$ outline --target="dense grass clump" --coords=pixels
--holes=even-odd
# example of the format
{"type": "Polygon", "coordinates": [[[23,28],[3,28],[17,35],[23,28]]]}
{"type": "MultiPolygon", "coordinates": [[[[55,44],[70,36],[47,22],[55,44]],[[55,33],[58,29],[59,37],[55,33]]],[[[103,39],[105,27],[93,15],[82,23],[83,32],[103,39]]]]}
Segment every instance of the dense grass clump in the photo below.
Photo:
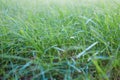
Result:
{"type": "Polygon", "coordinates": [[[0,0],[0,79],[3,80],[119,80],[120,78],[120,0],[72,0],[74,1],[68,0],[22,0],[0,0]]]}

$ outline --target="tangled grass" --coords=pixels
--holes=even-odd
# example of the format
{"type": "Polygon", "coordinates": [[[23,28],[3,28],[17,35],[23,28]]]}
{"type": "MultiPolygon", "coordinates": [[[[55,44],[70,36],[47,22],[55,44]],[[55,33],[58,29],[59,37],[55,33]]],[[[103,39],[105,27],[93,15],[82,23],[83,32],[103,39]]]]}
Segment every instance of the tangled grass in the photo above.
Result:
{"type": "Polygon", "coordinates": [[[118,0],[76,0],[72,1],[68,0],[61,1],[51,0],[41,1],[43,0],[9,0],[0,0],[0,79],[3,80],[43,80],[120,80],[120,1],[118,0]]]}

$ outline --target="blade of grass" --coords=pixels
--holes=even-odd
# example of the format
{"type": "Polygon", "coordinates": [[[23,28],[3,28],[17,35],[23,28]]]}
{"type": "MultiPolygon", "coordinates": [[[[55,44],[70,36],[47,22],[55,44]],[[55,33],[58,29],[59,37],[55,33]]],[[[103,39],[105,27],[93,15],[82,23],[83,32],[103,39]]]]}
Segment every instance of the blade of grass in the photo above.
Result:
{"type": "Polygon", "coordinates": [[[76,58],[80,58],[81,56],[85,55],[85,53],[97,44],[99,43],[97,42],[96,42],[92,44],[87,48],[76,56],[76,58]]]}

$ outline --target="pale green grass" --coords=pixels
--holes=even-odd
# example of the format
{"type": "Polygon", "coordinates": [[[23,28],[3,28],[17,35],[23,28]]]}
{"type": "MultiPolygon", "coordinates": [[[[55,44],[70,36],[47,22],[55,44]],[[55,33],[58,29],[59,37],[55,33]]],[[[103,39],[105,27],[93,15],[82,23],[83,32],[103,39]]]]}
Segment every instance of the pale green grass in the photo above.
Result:
{"type": "Polygon", "coordinates": [[[45,80],[120,80],[120,1],[118,0],[73,0],[75,1],[67,0],[45,0],[47,1],[39,0],[0,0],[0,79],[5,80],[45,80]]]}

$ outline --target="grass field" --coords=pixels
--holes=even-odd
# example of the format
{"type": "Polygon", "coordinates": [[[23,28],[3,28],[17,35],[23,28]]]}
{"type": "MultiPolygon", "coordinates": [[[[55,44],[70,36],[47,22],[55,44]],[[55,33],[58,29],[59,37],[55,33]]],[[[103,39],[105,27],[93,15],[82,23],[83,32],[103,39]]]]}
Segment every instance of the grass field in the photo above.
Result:
{"type": "Polygon", "coordinates": [[[120,80],[120,0],[0,0],[0,80],[120,80]]]}

